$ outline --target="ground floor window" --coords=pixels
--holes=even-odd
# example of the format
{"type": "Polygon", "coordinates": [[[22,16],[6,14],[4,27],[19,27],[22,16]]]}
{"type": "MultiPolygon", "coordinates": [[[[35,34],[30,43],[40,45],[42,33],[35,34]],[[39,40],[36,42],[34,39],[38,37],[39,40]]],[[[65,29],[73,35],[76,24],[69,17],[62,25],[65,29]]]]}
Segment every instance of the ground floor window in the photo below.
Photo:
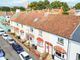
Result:
{"type": "Polygon", "coordinates": [[[55,55],[61,59],[64,59],[64,53],[61,53],[56,51],[55,54],[55,55]]]}
{"type": "Polygon", "coordinates": [[[77,53],[77,60],[80,60],[80,54],[77,53]]]}
{"type": "Polygon", "coordinates": [[[56,55],[57,55],[61,57],[61,53],[57,52],[56,51],[56,55]]]}
{"type": "Polygon", "coordinates": [[[43,47],[43,39],[39,37],[37,39],[37,45],[41,47],[43,47]]]}
{"type": "Polygon", "coordinates": [[[37,45],[41,47],[43,47],[43,42],[41,41],[37,41],[37,45]]]}

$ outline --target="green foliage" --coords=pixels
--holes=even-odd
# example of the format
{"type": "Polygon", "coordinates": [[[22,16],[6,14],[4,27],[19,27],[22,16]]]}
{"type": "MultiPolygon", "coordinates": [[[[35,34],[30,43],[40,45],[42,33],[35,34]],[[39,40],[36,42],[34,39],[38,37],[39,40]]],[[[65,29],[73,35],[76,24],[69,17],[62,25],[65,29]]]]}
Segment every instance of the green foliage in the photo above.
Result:
{"type": "Polygon", "coordinates": [[[41,10],[49,7],[49,2],[50,1],[47,0],[43,1],[35,2],[35,1],[29,4],[28,7],[35,10],[41,10]]]}
{"type": "Polygon", "coordinates": [[[69,13],[65,11],[61,14],[68,15],[69,15],[69,13]]]}
{"type": "Polygon", "coordinates": [[[52,8],[60,8],[61,6],[61,2],[59,1],[55,1],[51,3],[52,8]]]}
{"type": "Polygon", "coordinates": [[[38,3],[35,1],[31,3],[27,6],[29,7],[30,7],[30,8],[35,10],[37,6],[38,3]]]}
{"type": "Polygon", "coordinates": [[[3,6],[4,7],[0,7],[0,11],[16,11],[16,9],[20,9],[21,11],[25,11],[25,8],[23,7],[16,7],[18,6],[13,7],[9,7],[3,6]]]}
{"type": "Polygon", "coordinates": [[[74,7],[74,8],[79,9],[80,9],[80,3],[77,3],[74,7]]]}
{"type": "Polygon", "coordinates": [[[63,9],[63,11],[68,11],[69,10],[69,6],[66,4],[68,3],[62,2],[61,5],[63,9]]]}
{"type": "Polygon", "coordinates": [[[45,2],[39,1],[37,5],[36,9],[41,10],[46,8],[45,4],[43,3],[45,2]]]}
{"type": "Polygon", "coordinates": [[[51,3],[51,7],[54,8],[61,8],[62,6],[63,10],[64,11],[68,11],[69,9],[69,5],[68,7],[67,3],[58,1],[55,1],[51,3]]]}
{"type": "Polygon", "coordinates": [[[10,8],[5,6],[1,7],[0,6],[0,11],[10,11],[10,8]]]}
{"type": "Polygon", "coordinates": [[[63,10],[64,11],[68,11],[69,9],[69,5],[68,7],[67,3],[58,1],[55,1],[51,3],[47,0],[43,0],[45,1],[33,2],[28,5],[29,8],[36,10],[40,10],[48,8],[50,9],[55,8],[61,8],[62,6],[63,10]]]}
{"type": "Polygon", "coordinates": [[[21,11],[25,11],[26,9],[25,8],[21,6],[22,7],[13,6],[15,7],[11,8],[12,11],[16,11],[16,9],[20,9],[21,11]]]}

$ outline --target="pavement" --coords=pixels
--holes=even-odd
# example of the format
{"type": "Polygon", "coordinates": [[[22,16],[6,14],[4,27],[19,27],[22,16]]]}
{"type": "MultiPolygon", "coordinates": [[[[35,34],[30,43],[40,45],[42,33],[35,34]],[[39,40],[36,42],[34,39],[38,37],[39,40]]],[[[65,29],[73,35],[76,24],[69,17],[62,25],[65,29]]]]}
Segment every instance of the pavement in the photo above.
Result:
{"type": "Polygon", "coordinates": [[[5,57],[9,60],[21,60],[19,56],[16,52],[12,47],[13,46],[9,46],[11,45],[0,36],[0,46],[4,51],[5,53],[5,57]]]}
{"type": "Polygon", "coordinates": [[[30,51],[28,49],[23,43],[21,43],[20,39],[16,39],[15,36],[14,36],[9,33],[6,34],[9,34],[12,38],[13,36],[13,38],[19,45],[23,47],[26,52],[29,53],[29,54],[32,58],[34,60],[41,60],[38,58],[30,51]]]}
{"type": "MultiPolygon", "coordinates": [[[[26,46],[19,40],[21,39],[16,39],[15,36],[14,36],[9,33],[8,34],[13,37],[16,42],[24,48],[27,53],[29,53],[33,60],[43,60],[41,59],[36,57],[32,52],[28,50],[26,46]]],[[[51,55],[49,53],[45,60],[53,60],[51,55]]]]}

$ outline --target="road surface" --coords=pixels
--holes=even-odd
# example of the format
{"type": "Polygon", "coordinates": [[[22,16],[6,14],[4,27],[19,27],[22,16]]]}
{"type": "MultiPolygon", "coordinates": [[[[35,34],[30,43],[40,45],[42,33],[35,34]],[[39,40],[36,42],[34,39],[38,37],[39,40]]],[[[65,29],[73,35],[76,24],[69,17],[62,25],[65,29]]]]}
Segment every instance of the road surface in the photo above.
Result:
{"type": "Polygon", "coordinates": [[[0,47],[4,50],[6,58],[9,60],[21,60],[19,56],[16,52],[17,51],[13,51],[15,50],[11,47],[13,46],[9,46],[11,45],[0,36],[0,47]]]}

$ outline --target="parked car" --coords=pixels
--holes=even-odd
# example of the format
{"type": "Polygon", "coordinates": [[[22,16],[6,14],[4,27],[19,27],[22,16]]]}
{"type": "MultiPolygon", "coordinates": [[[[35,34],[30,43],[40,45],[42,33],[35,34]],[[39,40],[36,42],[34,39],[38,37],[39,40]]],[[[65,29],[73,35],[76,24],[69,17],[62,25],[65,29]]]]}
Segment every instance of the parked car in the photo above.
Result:
{"type": "Polygon", "coordinates": [[[8,60],[4,57],[0,57],[0,60],[8,60]]]}
{"type": "Polygon", "coordinates": [[[0,60],[6,60],[5,55],[5,51],[4,53],[3,49],[0,48],[0,60]]]}
{"type": "Polygon", "coordinates": [[[2,36],[4,40],[7,40],[9,36],[7,35],[9,34],[3,34],[2,36]]]}
{"type": "Polygon", "coordinates": [[[0,35],[3,35],[5,33],[4,29],[0,29],[0,35]]]}
{"type": "Polygon", "coordinates": [[[4,57],[5,55],[5,51],[4,53],[3,49],[0,48],[0,57],[4,57]]]}
{"type": "Polygon", "coordinates": [[[32,60],[31,56],[26,52],[24,51],[19,54],[19,55],[21,59],[22,60],[32,60]]]}
{"type": "Polygon", "coordinates": [[[9,44],[11,44],[16,43],[14,39],[11,39],[7,40],[9,44]]]}
{"type": "Polygon", "coordinates": [[[23,51],[25,50],[20,46],[20,45],[16,43],[13,43],[11,44],[13,48],[18,54],[22,52],[23,51]]]}
{"type": "Polygon", "coordinates": [[[2,36],[4,40],[8,41],[10,44],[15,43],[15,40],[7,34],[3,34],[2,36]]]}

